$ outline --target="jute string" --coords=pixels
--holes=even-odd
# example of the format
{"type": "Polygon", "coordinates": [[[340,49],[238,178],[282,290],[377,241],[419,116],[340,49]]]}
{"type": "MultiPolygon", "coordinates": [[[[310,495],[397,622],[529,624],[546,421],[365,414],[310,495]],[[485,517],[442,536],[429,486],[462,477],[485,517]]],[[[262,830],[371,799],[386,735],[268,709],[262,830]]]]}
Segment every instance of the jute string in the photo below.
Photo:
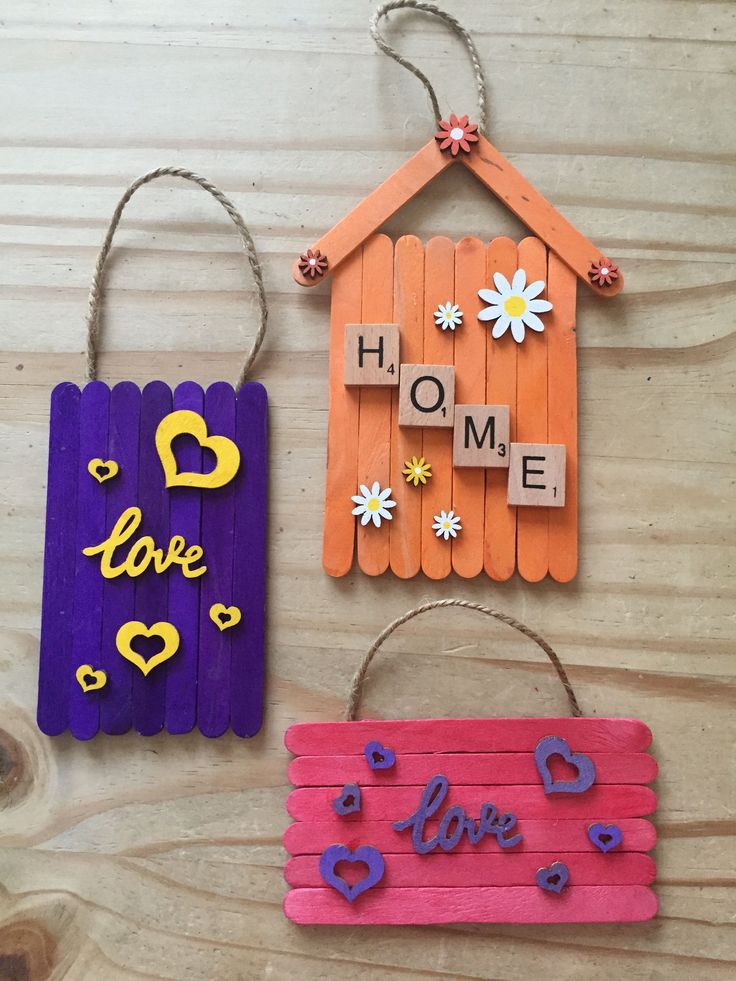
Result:
{"type": "Polygon", "coordinates": [[[346,721],[354,721],[357,716],[360,701],[368,669],[374,657],[386,639],[399,627],[419,615],[432,610],[450,607],[457,607],[476,611],[510,626],[536,643],[547,656],[554,667],[560,681],[566,692],[572,716],[580,718],[583,714],[574,691],[559,657],[546,640],[530,628],[512,616],[477,603],[459,599],[444,599],[427,602],[408,611],[390,623],[377,637],[365,655],[351,682],[345,715],[346,721]]]}
{"type": "Polygon", "coordinates": [[[461,39],[467,50],[472,64],[478,95],[478,123],[480,131],[485,132],[487,117],[487,94],[485,77],[477,50],[470,34],[455,18],[434,4],[420,0],[390,0],[379,6],[371,19],[369,27],[371,36],[379,49],[418,78],[427,91],[437,123],[443,118],[435,91],[427,76],[410,61],[389,45],[378,29],[379,21],[391,11],[405,8],[413,9],[432,14],[442,20],[461,39]]]}
{"type": "Polygon", "coordinates": [[[97,378],[98,347],[101,333],[100,323],[105,267],[111,249],[112,241],[126,206],[135,192],[141,187],[160,177],[172,176],[193,182],[206,191],[224,208],[237,229],[254,278],[260,313],[260,323],[251,348],[246,357],[236,384],[236,390],[241,387],[261,347],[266,331],[268,316],[268,308],[261,267],[252,237],[238,209],[224,193],[207,179],[185,168],[168,166],[155,169],[136,179],[127,189],[117,204],[97,259],[88,300],[86,375],[88,381],[97,378]]]}

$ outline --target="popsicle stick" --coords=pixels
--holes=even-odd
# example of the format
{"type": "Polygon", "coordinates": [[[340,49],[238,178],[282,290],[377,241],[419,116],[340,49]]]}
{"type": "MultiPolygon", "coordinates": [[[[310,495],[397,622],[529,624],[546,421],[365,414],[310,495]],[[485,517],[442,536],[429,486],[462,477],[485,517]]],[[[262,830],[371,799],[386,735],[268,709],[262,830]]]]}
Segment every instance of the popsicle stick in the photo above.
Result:
{"type": "MultiPolygon", "coordinates": [[[[432,754],[402,754],[397,756],[394,766],[386,770],[373,770],[365,767],[365,756],[301,756],[292,760],[288,770],[289,780],[296,786],[342,786],[356,781],[361,787],[379,785],[422,786],[438,772],[438,766],[451,783],[467,785],[532,784],[540,780],[533,753],[443,753],[440,761],[432,754]]],[[[647,753],[591,753],[590,758],[596,767],[596,784],[648,784],[657,776],[657,762],[647,753]]]]}
{"type": "Polygon", "coordinates": [[[617,294],[623,287],[623,275],[619,273],[619,277],[611,286],[601,287],[594,284],[588,275],[592,263],[597,262],[603,253],[564,218],[533,186],[483,135],[470,153],[460,155],[461,162],[466,166],[518,217],[563,260],[592,291],[602,296],[609,297],[617,294]]]}
{"type": "Polygon", "coordinates": [[[620,718],[562,718],[431,719],[421,720],[363,720],[352,722],[301,723],[290,727],[284,737],[286,748],[296,755],[362,754],[368,741],[378,741],[398,753],[507,752],[534,752],[539,740],[551,734],[566,739],[574,752],[638,752],[646,750],[651,742],[651,730],[640,720],[620,718]]]}
{"type": "MultiPolygon", "coordinates": [[[[548,394],[547,375],[547,343],[550,327],[546,322],[544,332],[538,333],[527,329],[524,341],[517,345],[517,386],[516,441],[522,443],[547,443],[547,398],[548,394]]],[[[548,509],[543,507],[517,507],[517,564],[520,575],[529,582],[537,582],[544,578],[548,570],[548,509]]],[[[520,243],[518,251],[518,266],[526,271],[527,285],[538,280],[547,281],[547,253],[544,245],[539,239],[527,238],[520,243]]],[[[548,288],[538,298],[548,298],[548,288]]]]}
{"type": "Polygon", "coordinates": [[[70,676],[73,672],[72,661],[73,612],[79,455],[80,391],[75,384],[65,382],[56,386],[51,393],[45,542],[37,717],[38,727],[47,735],[57,735],[67,729],[69,722],[70,676]]]}
{"type": "MultiPolygon", "coordinates": [[[[650,788],[636,785],[594,785],[584,793],[547,795],[540,785],[513,785],[492,787],[492,798],[488,787],[450,785],[442,806],[442,813],[448,807],[459,804],[469,816],[477,817],[482,804],[491,801],[501,813],[509,812],[529,818],[565,819],[580,818],[593,822],[604,818],[608,822],[621,818],[646,816],[656,811],[656,795],[650,788]]],[[[402,820],[418,808],[422,787],[370,786],[361,788],[361,809],[358,817],[369,821],[402,820]]],[[[331,811],[336,788],[309,787],[294,789],[287,799],[287,811],[292,818],[301,821],[318,821],[331,811]]]]}
{"type": "MultiPolygon", "coordinates": [[[[423,435],[420,429],[398,427],[399,393],[396,388],[392,391],[391,446],[391,477],[392,497],[397,503],[389,529],[391,570],[400,578],[407,579],[417,575],[421,567],[422,514],[421,510],[422,484],[407,483],[404,473],[405,461],[423,457],[423,435]]],[[[400,360],[406,363],[424,363],[424,250],[421,242],[416,236],[403,236],[396,242],[394,270],[394,319],[400,326],[400,360]]]]}
{"type": "Polygon", "coordinates": [[[247,737],[255,735],[261,727],[263,715],[264,657],[266,602],[266,549],[268,462],[268,400],[265,388],[258,382],[249,382],[237,393],[236,424],[237,441],[241,451],[242,478],[236,485],[234,562],[233,567],[233,601],[243,614],[243,621],[233,629],[241,632],[233,634],[231,662],[230,703],[231,727],[238,736],[247,737]]]}
{"type": "MultiPolygon", "coordinates": [[[[349,821],[334,814],[321,821],[297,822],[288,827],[284,836],[284,847],[292,855],[318,855],[333,843],[342,842],[352,849],[368,841],[385,855],[415,853],[410,835],[396,832],[391,821],[349,821]]],[[[536,820],[520,817],[515,830],[523,835],[523,840],[513,848],[513,855],[540,851],[601,854],[588,836],[589,819],[536,820]]],[[[625,853],[650,851],[656,845],[656,829],[650,821],[642,818],[625,818],[616,822],[622,833],[622,842],[608,857],[625,853]]],[[[452,855],[498,853],[499,846],[494,836],[486,836],[473,846],[463,834],[452,855]]]]}
{"type": "Polygon", "coordinates": [[[548,257],[548,289],[554,303],[553,309],[547,314],[548,352],[548,442],[567,446],[566,468],[565,507],[549,509],[549,573],[558,582],[568,582],[576,576],[578,556],[578,478],[576,337],[575,326],[576,300],[576,279],[571,270],[553,252],[548,257]]]}
{"type": "Polygon", "coordinates": [[[323,542],[323,567],[330,576],[340,577],[346,575],[352,567],[355,542],[355,519],[352,514],[351,496],[357,493],[357,470],[360,391],[344,385],[344,329],[346,323],[360,323],[362,307],[362,275],[363,253],[359,248],[354,254],[348,257],[333,277],[330,331],[328,439],[323,542]]]}
{"type": "MultiPolygon", "coordinates": [[[[200,730],[205,736],[214,738],[224,734],[230,723],[231,654],[234,628],[221,630],[210,619],[210,608],[218,602],[229,608],[233,602],[233,576],[235,501],[235,486],[242,477],[240,469],[235,478],[223,487],[205,490],[202,496],[201,541],[208,571],[201,577],[200,594],[198,686],[197,717],[200,730]]],[[[205,394],[205,419],[209,435],[221,435],[235,441],[236,435],[235,393],[232,386],[224,382],[217,382],[209,386],[205,394]]]]}
{"type": "MultiPolygon", "coordinates": [[[[197,690],[201,577],[190,579],[175,570],[169,573],[169,618],[179,631],[180,639],[179,650],[167,665],[165,722],[168,732],[179,734],[191,731],[197,723],[197,690]]],[[[188,544],[201,544],[201,525],[202,489],[182,486],[170,489],[170,533],[182,535],[188,544]]],[[[189,380],[177,385],[173,395],[173,411],[188,410],[202,416],[204,412],[204,393],[200,385],[189,380]]],[[[175,451],[179,471],[203,472],[202,447],[194,440],[187,440],[175,451]]],[[[209,565],[209,555],[203,561],[209,565]]]]}
{"type": "MultiPolygon", "coordinates": [[[[374,888],[379,889],[395,888],[521,886],[533,884],[538,870],[559,861],[568,865],[574,886],[598,886],[649,885],[655,880],[656,866],[651,857],[645,854],[627,853],[616,855],[614,860],[604,854],[552,852],[458,854],[452,853],[433,853],[431,857],[408,853],[384,855],[385,865],[384,875],[374,888]]],[[[284,874],[287,883],[294,888],[319,888],[325,885],[320,873],[318,855],[300,855],[287,861],[284,874]]]]}
{"type": "MultiPolygon", "coordinates": [[[[142,389],[141,404],[138,485],[138,505],[143,513],[139,535],[150,535],[159,546],[169,541],[169,514],[170,492],[166,489],[163,472],[155,443],[156,430],[162,419],[172,411],[172,392],[163,381],[152,381],[142,389]]],[[[166,690],[166,677],[170,662],[163,666],[159,665],[146,676],[137,668],[133,668],[133,727],[142,735],[153,735],[163,728],[165,716],[166,690]]],[[[168,607],[168,577],[181,574],[177,569],[166,574],[158,574],[152,564],[135,582],[135,618],[150,628],[155,623],[169,620],[168,607]]]]}
{"type": "MultiPolygon", "coordinates": [[[[452,428],[426,428],[423,432],[423,454],[432,471],[432,477],[422,489],[421,549],[422,553],[422,571],[431,579],[443,579],[451,572],[452,547],[450,542],[436,536],[432,528],[435,516],[442,510],[449,512],[453,507],[452,428]]],[[[454,337],[451,331],[444,331],[435,325],[433,312],[441,304],[454,300],[454,245],[448,237],[434,237],[427,242],[425,257],[424,327],[424,364],[450,364],[454,363],[454,337]]]]}
{"type": "MultiPolygon", "coordinates": [[[[484,567],[489,577],[497,581],[505,581],[512,576],[516,568],[516,508],[507,504],[508,470],[491,468],[486,471],[484,567]]],[[[487,335],[486,405],[510,405],[510,441],[516,441],[517,344],[508,331],[498,340],[487,335]]],[[[510,283],[517,266],[517,246],[510,238],[498,237],[490,243],[487,250],[485,288],[495,289],[493,275],[499,271],[510,283]]]]}
{"type": "Polygon", "coordinates": [[[437,888],[373,889],[359,897],[354,903],[349,903],[334,888],[298,889],[288,892],[284,902],[284,911],[287,917],[297,923],[392,924],[418,924],[463,922],[522,923],[627,922],[645,921],[656,915],[658,905],[655,893],[647,886],[568,886],[559,896],[532,886],[469,888],[437,888]]]}
{"type": "MultiPolygon", "coordinates": [[[[107,686],[100,693],[100,728],[108,734],[122,734],[132,727],[132,697],[133,675],[137,670],[130,662],[121,657],[116,648],[116,633],[123,624],[135,619],[135,580],[125,574],[112,579],[104,579],[102,639],[99,665],[107,674],[107,686]]],[[[141,391],[133,382],[125,381],[113,386],[110,396],[108,454],[119,466],[118,474],[104,485],[106,497],[106,535],[109,535],[118,518],[127,508],[138,505],[138,479],[141,391]]]]}
{"type": "MultiPolygon", "coordinates": [[[[463,313],[463,323],[455,330],[454,345],[454,358],[456,370],[455,404],[483,404],[486,400],[486,327],[476,318],[483,305],[478,296],[478,291],[485,284],[486,266],[486,250],[479,238],[463,238],[455,248],[455,280],[454,299],[463,313]]],[[[461,519],[463,531],[452,542],[452,564],[454,571],[464,578],[476,577],[483,569],[484,560],[485,486],[485,469],[457,467],[453,469],[453,507],[461,519]]]]}
{"type": "MultiPolygon", "coordinates": [[[[358,442],[358,486],[365,485],[370,489],[377,480],[382,491],[390,486],[391,464],[391,431],[392,389],[364,386],[360,390],[360,400],[358,442]]],[[[393,244],[387,235],[373,235],[363,245],[362,323],[391,323],[393,315],[393,244]]],[[[376,528],[372,522],[364,526],[356,518],[356,527],[358,564],[363,572],[372,576],[380,575],[388,569],[390,557],[389,528],[390,521],[384,520],[380,528],[376,528]]],[[[351,510],[350,494],[344,504],[351,510]]]]}
{"type": "MultiPolygon", "coordinates": [[[[455,158],[440,151],[437,142],[433,139],[424,146],[364,199],[336,225],[310,248],[320,250],[329,262],[328,273],[333,273],[341,263],[389,218],[444,170],[455,162],[455,158]]],[[[315,279],[306,278],[300,273],[298,261],[293,265],[293,275],[296,282],[303,286],[312,286],[321,281],[320,276],[315,279]]]]}

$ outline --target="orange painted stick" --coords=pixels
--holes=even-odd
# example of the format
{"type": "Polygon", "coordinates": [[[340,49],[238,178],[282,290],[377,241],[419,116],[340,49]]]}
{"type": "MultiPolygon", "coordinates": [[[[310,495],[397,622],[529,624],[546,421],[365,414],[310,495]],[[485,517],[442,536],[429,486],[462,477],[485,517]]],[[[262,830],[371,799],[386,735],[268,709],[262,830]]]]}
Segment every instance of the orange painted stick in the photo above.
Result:
{"type": "Polygon", "coordinates": [[[609,297],[618,293],[623,287],[623,276],[619,271],[619,277],[611,286],[603,287],[593,284],[588,275],[592,264],[601,258],[602,252],[566,220],[485,137],[479,135],[479,140],[470,153],[461,155],[460,160],[495,194],[586,283],[589,288],[599,295],[609,297]]]}
{"type": "Polygon", "coordinates": [[[578,482],[576,336],[575,330],[576,280],[572,271],[553,252],[548,256],[548,290],[554,304],[553,308],[546,316],[548,339],[548,442],[555,444],[563,444],[567,446],[565,507],[549,509],[549,572],[558,582],[568,582],[576,576],[578,556],[578,482]]]}
{"type": "MultiPolygon", "coordinates": [[[[319,249],[328,259],[328,272],[334,271],[341,262],[408,201],[422,190],[436,176],[456,161],[454,157],[440,151],[437,142],[432,139],[355,207],[352,211],[313,245],[311,249],[319,249]]],[[[320,281],[320,277],[313,279],[304,277],[299,270],[298,260],[293,267],[293,275],[296,282],[303,286],[311,286],[320,281]]]]}
{"type": "Polygon", "coordinates": [[[358,323],[361,319],[362,269],[362,250],[358,250],[345,262],[333,279],[330,331],[328,439],[323,542],[323,567],[330,576],[344,576],[350,571],[353,561],[355,537],[355,519],[352,515],[351,495],[357,493],[357,472],[359,405],[359,390],[346,387],[344,383],[344,324],[351,322],[358,323]]]}
{"type": "MultiPolygon", "coordinates": [[[[453,428],[425,428],[423,432],[423,454],[433,474],[422,491],[422,569],[430,579],[443,579],[450,573],[452,548],[450,542],[436,536],[431,527],[440,510],[450,511],[452,507],[453,473],[452,446],[453,428]]],[[[454,245],[448,237],[437,237],[429,240],[426,247],[425,265],[424,364],[454,364],[454,339],[451,331],[443,332],[434,322],[433,312],[439,305],[454,300],[454,245]]]]}
{"type": "MultiPolygon", "coordinates": [[[[358,485],[365,485],[370,489],[377,480],[382,491],[390,486],[391,389],[366,386],[360,388],[360,401],[358,451],[358,485]]],[[[363,246],[362,323],[391,323],[393,315],[393,242],[385,235],[372,235],[363,246]]],[[[385,520],[378,529],[371,522],[364,526],[357,520],[357,556],[360,569],[368,575],[381,575],[389,566],[389,521],[385,520]]]]}
{"type": "MultiPolygon", "coordinates": [[[[487,573],[494,580],[503,581],[512,577],[516,567],[516,508],[507,504],[508,469],[489,468],[486,472],[484,566],[487,573]]],[[[516,440],[517,345],[508,331],[498,340],[487,335],[486,404],[510,405],[510,441],[516,440]]],[[[517,267],[517,246],[510,238],[499,238],[492,240],[487,251],[485,288],[494,289],[493,274],[498,271],[510,282],[517,267]]]]}
{"type": "MultiPolygon", "coordinates": [[[[485,285],[486,263],[485,245],[478,238],[464,238],[455,247],[455,301],[463,312],[463,323],[456,329],[454,341],[454,354],[456,370],[455,404],[481,404],[485,403],[486,383],[486,327],[476,317],[483,305],[477,291],[485,285]]],[[[481,468],[455,468],[453,472],[453,508],[460,517],[463,529],[452,543],[452,568],[462,577],[471,578],[477,576],[483,569],[485,502],[485,470],[481,468]]]]}
{"type": "MultiPolygon", "coordinates": [[[[407,482],[404,473],[404,462],[414,456],[421,458],[423,454],[422,431],[414,428],[400,428],[398,424],[399,392],[395,387],[392,392],[391,443],[391,476],[392,498],[397,502],[390,528],[390,563],[392,571],[401,578],[411,578],[419,573],[421,566],[421,482],[417,487],[407,482]]],[[[394,269],[394,321],[400,324],[400,360],[406,363],[422,363],[424,356],[424,250],[421,242],[416,236],[405,236],[396,241],[394,269]]]]}

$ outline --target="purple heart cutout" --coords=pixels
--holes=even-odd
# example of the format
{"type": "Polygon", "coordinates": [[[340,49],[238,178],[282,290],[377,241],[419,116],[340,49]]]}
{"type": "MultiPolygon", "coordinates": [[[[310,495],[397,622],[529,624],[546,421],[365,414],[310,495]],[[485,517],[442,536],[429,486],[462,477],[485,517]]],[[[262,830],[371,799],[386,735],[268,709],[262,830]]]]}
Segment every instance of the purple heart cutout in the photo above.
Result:
{"type": "Polygon", "coordinates": [[[393,750],[385,747],[378,741],[371,741],[364,747],[364,755],[371,769],[375,770],[392,768],[395,763],[395,754],[393,750]]]}
{"type": "Polygon", "coordinates": [[[359,786],[354,784],[345,785],[340,795],[333,800],[333,808],[338,815],[343,816],[360,811],[361,807],[361,792],[359,786]]]}
{"type": "Polygon", "coordinates": [[[566,740],[562,737],[548,736],[540,740],[536,747],[534,756],[537,769],[542,779],[545,793],[581,793],[589,789],[594,782],[596,773],[593,761],[585,754],[572,752],[566,740]],[[554,780],[548,765],[549,757],[559,755],[568,763],[576,768],[579,773],[573,781],[554,780]]]}
{"type": "Polygon", "coordinates": [[[569,879],[569,868],[563,863],[558,861],[553,863],[548,867],[544,867],[539,869],[536,874],[536,884],[545,891],[550,891],[559,894],[566,885],[569,879]]]}
{"type": "Polygon", "coordinates": [[[347,846],[340,844],[335,844],[330,846],[321,854],[319,866],[321,876],[326,883],[334,888],[339,892],[351,903],[361,894],[377,884],[383,876],[385,868],[384,858],[380,852],[372,846],[360,846],[352,852],[347,846]],[[340,861],[355,862],[363,862],[367,867],[368,871],[365,877],[351,886],[334,871],[340,861]]]}
{"type": "Polygon", "coordinates": [[[621,829],[617,826],[613,824],[609,825],[604,825],[600,823],[596,823],[589,826],[588,831],[588,836],[591,842],[605,854],[620,845],[623,837],[621,829]]]}

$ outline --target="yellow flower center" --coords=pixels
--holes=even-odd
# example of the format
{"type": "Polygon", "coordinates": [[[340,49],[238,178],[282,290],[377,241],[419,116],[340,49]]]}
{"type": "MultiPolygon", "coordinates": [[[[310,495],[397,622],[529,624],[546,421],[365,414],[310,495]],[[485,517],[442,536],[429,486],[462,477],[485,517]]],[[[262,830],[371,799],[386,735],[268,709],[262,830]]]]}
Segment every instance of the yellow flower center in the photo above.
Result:
{"type": "Polygon", "coordinates": [[[514,318],[522,316],[526,312],[527,306],[527,301],[521,296],[517,295],[513,295],[504,300],[504,309],[507,315],[514,318]]]}
{"type": "Polygon", "coordinates": [[[371,512],[375,512],[379,510],[381,506],[380,500],[376,497],[371,497],[367,502],[367,509],[371,512]]]}
{"type": "Polygon", "coordinates": [[[448,530],[451,528],[451,525],[449,521],[445,521],[444,523],[443,521],[443,529],[448,530]]]}

